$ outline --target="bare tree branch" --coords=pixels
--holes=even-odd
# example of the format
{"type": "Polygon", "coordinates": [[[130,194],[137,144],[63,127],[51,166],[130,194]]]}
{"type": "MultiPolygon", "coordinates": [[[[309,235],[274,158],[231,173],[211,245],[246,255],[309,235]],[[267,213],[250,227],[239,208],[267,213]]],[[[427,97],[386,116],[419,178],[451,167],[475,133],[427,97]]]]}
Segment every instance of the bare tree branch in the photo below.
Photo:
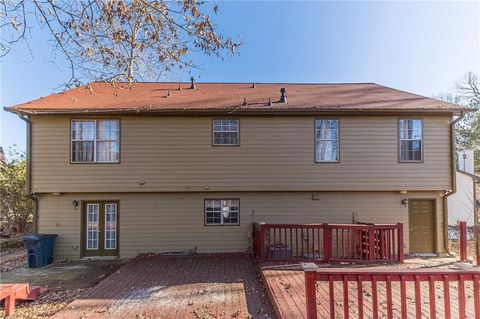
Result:
{"type": "Polygon", "coordinates": [[[188,57],[191,52],[198,51],[208,55],[214,55],[221,58],[225,54],[234,54],[242,43],[222,36],[211,21],[209,12],[217,13],[219,7],[208,8],[208,3],[186,0],[171,1],[165,0],[70,0],[0,0],[0,15],[4,23],[0,24],[0,29],[7,37],[0,38],[0,56],[6,56],[14,46],[27,41],[26,29],[35,21],[49,33],[57,50],[63,54],[70,65],[71,77],[65,86],[79,85],[83,80],[125,81],[130,82],[155,79],[172,72],[197,67],[188,57]]]}

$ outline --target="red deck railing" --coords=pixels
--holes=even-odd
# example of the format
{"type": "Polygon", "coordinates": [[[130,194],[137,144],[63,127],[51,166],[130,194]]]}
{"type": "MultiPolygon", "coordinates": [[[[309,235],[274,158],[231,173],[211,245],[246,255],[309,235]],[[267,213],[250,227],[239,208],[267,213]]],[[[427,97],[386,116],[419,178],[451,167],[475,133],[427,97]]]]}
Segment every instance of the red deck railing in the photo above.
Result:
{"type": "Polygon", "coordinates": [[[303,264],[305,276],[307,319],[317,319],[316,282],[327,282],[329,294],[329,310],[330,318],[336,318],[335,307],[343,307],[343,318],[349,318],[351,305],[349,301],[349,291],[352,287],[357,289],[356,300],[355,304],[359,306],[357,312],[360,319],[364,319],[364,292],[365,284],[368,283],[371,290],[371,304],[372,318],[377,319],[379,315],[379,289],[380,283],[386,295],[387,318],[394,318],[393,297],[400,305],[400,317],[396,313],[395,318],[412,318],[411,309],[413,300],[415,311],[415,318],[422,319],[422,303],[430,318],[452,318],[452,309],[455,302],[455,313],[458,305],[458,318],[467,318],[466,303],[466,282],[473,282],[469,286],[473,292],[473,308],[474,318],[480,319],[480,271],[458,271],[433,269],[423,270],[372,270],[366,269],[362,270],[354,269],[319,269],[314,263],[303,264]],[[335,293],[335,282],[340,282],[343,292],[335,293]],[[428,288],[421,287],[421,282],[428,283],[428,288]],[[438,302],[443,302],[443,308],[435,306],[438,302]],[[444,289],[438,289],[438,282],[444,289]],[[451,282],[457,283],[451,288],[451,282]],[[451,299],[451,290],[455,295],[451,299]],[[441,309],[443,313],[437,314],[441,309]],[[342,301],[337,300],[343,297],[342,301]],[[428,302],[426,297],[428,293],[428,302]]]}
{"type": "Polygon", "coordinates": [[[253,249],[256,256],[260,261],[273,260],[277,261],[310,260],[317,262],[403,262],[403,227],[401,223],[393,224],[275,224],[253,223],[253,249]]]}

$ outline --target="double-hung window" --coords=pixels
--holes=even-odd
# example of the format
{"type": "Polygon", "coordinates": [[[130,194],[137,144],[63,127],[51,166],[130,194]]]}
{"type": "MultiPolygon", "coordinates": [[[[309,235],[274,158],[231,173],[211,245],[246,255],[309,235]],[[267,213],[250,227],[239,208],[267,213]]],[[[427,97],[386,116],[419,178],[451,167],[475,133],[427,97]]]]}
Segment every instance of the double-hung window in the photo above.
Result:
{"type": "Polygon", "coordinates": [[[119,163],[119,120],[102,119],[94,120],[87,119],[83,120],[71,120],[71,161],[77,163],[119,163]]]}
{"type": "Polygon", "coordinates": [[[205,225],[239,225],[239,199],[206,199],[204,203],[205,211],[205,225]]]}
{"type": "Polygon", "coordinates": [[[315,156],[316,162],[338,162],[339,158],[339,124],[337,119],[316,119],[315,122],[315,156]]]}
{"type": "Polygon", "coordinates": [[[213,119],[213,145],[218,146],[238,146],[240,142],[239,141],[239,119],[213,119]]]}
{"type": "Polygon", "coordinates": [[[422,120],[418,119],[399,119],[399,140],[400,162],[421,162],[423,159],[422,148],[423,150],[423,137],[422,120]]]}

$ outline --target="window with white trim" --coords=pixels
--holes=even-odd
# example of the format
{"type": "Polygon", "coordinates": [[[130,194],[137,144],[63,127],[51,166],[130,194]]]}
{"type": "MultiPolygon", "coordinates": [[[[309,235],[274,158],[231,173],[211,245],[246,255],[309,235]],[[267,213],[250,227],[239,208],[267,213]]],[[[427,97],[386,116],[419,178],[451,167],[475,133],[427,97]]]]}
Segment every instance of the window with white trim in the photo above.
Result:
{"type": "Polygon", "coordinates": [[[422,151],[423,145],[423,135],[422,120],[418,119],[399,119],[399,139],[400,157],[400,161],[405,162],[418,162],[422,161],[423,157],[422,151]]]}
{"type": "Polygon", "coordinates": [[[71,162],[82,163],[119,163],[119,133],[119,120],[113,120],[108,119],[104,120],[71,120],[71,162]]]}
{"type": "Polygon", "coordinates": [[[239,225],[239,199],[205,199],[205,225],[239,225]]]}
{"type": "Polygon", "coordinates": [[[337,119],[316,119],[315,122],[315,154],[316,162],[338,162],[339,158],[338,154],[339,148],[339,125],[337,119]]]}
{"type": "Polygon", "coordinates": [[[239,145],[239,119],[213,119],[213,145],[228,146],[235,146],[239,145]]]}

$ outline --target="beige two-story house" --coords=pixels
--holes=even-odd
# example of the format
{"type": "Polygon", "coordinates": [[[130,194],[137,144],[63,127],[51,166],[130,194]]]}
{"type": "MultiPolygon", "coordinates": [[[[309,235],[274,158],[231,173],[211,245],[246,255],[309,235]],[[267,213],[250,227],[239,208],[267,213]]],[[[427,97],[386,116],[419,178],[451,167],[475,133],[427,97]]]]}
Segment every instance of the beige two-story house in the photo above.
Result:
{"type": "Polygon", "coordinates": [[[445,251],[446,197],[454,191],[452,128],[453,119],[466,111],[461,107],[371,83],[357,84],[147,83],[123,84],[92,83],[92,84],[8,108],[26,121],[28,129],[29,193],[38,202],[35,223],[37,232],[58,234],[55,256],[72,258],[103,256],[133,257],[140,253],[195,249],[199,252],[239,252],[249,250],[252,222],[283,223],[341,223],[364,222],[404,224],[405,251],[412,253],[441,253],[445,251]]]}

